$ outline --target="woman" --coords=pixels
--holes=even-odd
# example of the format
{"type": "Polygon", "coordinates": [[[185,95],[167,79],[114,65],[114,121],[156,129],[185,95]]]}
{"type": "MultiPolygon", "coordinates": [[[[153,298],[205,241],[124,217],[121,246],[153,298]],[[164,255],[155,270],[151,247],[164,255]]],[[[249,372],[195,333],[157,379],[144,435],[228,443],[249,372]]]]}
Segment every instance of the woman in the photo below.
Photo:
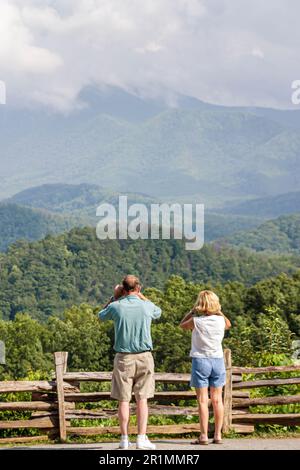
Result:
{"type": "Polygon", "coordinates": [[[199,293],[197,301],[194,307],[183,319],[180,324],[182,329],[192,330],[192,344],[190,356],[192,357],[191,386],[196,388],[199,411],[200,425],[200,436],[194,444],[208,445],[208,422],[209,418],[208,401],[208,387],[210,387],[210,396],[213,409],[215,422],[214,443],[218,444],[222,444],[222,438],[221,434],[223,422],[224,410],[222,396],[222,390],[225,383],[226,372],[223,355],[222,342],[224,335],[224,330],[231,328],[231,323],[222,312],[218,296],[213,291],[205,290],[199,293]]]}

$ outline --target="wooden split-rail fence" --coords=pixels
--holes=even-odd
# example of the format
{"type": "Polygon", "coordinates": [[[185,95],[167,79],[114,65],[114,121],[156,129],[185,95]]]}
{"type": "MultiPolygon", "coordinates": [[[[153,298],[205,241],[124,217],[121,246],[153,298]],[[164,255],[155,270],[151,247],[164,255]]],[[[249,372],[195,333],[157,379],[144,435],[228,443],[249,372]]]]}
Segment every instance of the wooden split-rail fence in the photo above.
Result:
{"type": "MultiPolygon", "coordinates": [[[[31,412],[28,419],[4,419],[0,417],[0,430],[38,429],[41,434],[37,436],[6,437],[0,439],[0,443],[25,442],[58,439],[63,442],[70,436],[84,436],[114,434],[119,434],[119,427],[102,424],[95,426],[77,425],[80,420],[101,420],[117,417],[117,410],[101,406],[101,402],[110,400],[110,391],[82,392],[80,384],[90,382],[111,382],[112,372],[67,372],[67,352],[55,352],[54,356],[55,360],[55,376],[53,380],[25,381],[0,381],[0,411],[16,411],[31,412]],[[21,392],[30,392],[30,401],[3,401],[1,395],[11,393],[15,394],[21,392]],[[98,403],[99,407],[91,409],[78,407],[78,403],[98,403]]],[[[226,384],[224,388],[224,403],[225,411],[223,432],[227,433],[232,430],[238,433],[253,433],[255,424],[278,424],[288,426],[300,425],[300,413],[251,413],[250,408],[262,405],[274,406],[300,403],[300,394],[265,396],[251,399],[250,390],[259,387],[274,387],[300,384],[300,365],[260,367],[256,368],[234,367],[231,363],[231,350],[225,350],[226,376],[226,384]],[[297,372],[297,377],[285,378],[280,377],[257,379],[257,375],[275,373],[276,376],[288,372],[297,372]],[[242,380],[246,374],[254,374],[255,380],[242,380]]],[[[190,374],[172,373],[155,373],[157,390],[149,408],[150,416],[196,416],[198,412],[195,400],[195,392],[187,389],[190,378],[190,374]],[[180,386],[186,390],[179,390],[180,386]],[[172,389],[167,390],[170,384],[172,389]]],[[[180,435],[198,432],[200,424],[187,422],[183,424],[149,425],[148,434],[180,435]]],[[[130,433],[137,433],[136,426],[130,426],[130,433]]],[[[134,412],[134,403],[131,408],[134,412]]]]}

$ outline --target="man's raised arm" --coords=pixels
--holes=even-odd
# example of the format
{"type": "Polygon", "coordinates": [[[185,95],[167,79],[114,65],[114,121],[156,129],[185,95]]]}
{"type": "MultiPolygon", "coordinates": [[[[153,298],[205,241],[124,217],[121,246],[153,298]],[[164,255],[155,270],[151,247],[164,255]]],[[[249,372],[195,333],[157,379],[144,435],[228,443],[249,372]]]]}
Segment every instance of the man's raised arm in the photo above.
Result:
{"type": "Polygon", "coordinates": [[[117,285],[114,289],[114,294],[109,300],[104,307],[99,313],[98,315],[100,320],[104,321],[107,320],[112,320],[113,318],[112,313],[114,312],[111,308],[111,303],[117,300],[122,297],[123,293],[123,288],[121,285],[117,285]]]}
{"type": "Polygon", "coordinates": [[[113,318],[113,312],[111,306],[111,302],[109,302],[106,307],[103,308],[98,314],[98,316],[101,321],[112,320],[113,318]]]}

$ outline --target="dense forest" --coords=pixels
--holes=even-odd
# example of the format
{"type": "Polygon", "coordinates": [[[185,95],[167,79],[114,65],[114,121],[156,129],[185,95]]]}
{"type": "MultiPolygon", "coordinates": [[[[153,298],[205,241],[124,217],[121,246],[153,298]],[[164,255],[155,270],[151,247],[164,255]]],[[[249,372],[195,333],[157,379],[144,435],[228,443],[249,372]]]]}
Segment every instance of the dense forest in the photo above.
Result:
{"type": "Polygon", "coordinates": [[[249,248],[257,252],[264,251],[272,251],[286,253],[299,253],[300,247],[300,214],[282,216],[274,220],[267,221],[258,227],[252,230],[237,232],[226,239],[227,243],[241,247],[249,248]]]}
{"type": "Polygon", "coordinates": [[[64,217],[45,211],[28,207],[24,207],[13,203],[0,203],[0,251],[6,250],[10,244],[20,239],[33,240],[41,239],[48,234],[55,234],[60,233],[73,227],[76,221],[69,217],[64,217]]]}
{"type": "MultiPolygon", "coordinates": [[[[296,353],[294,340],[300,338],[300,255],[297,248],[299,216],[289,216],[265,223],[253,232],[240,234],[241,248],[227,244],[222,240],[207,244],[197,252],[186,251],[184,242],[177,240],[97,240],[94,228],[76,228],[59,235],[49,235],[39,241],[32,242],[21,240],[9,246],[7,253],[0,253],[0,338],[6,345],[6,365],[0,365],[0,380],[23,379],[33,380],[50,378],[53,373],[53,351],[69,351],[68,370],[111,370],[113,365],[114,326],[112,322],[101,323],[97,314],[111,293],[113,287],[125,273],[135,273],[141,277],[145,295],[162,308],[162,317],[152,325],[155,365],[157,371],[189,372],[191,367],[190,352],[191,333],[178,328],[181,318],[193,306],[199,291],[205,288],[213,289],[220,297],[223,312],[230,318],[233,327],[225,335],[224,346],[231,349],[234,364],[244,366],[282,365],[291,363],[296,353]],[[272,236],[277,230],[282,232],[282,238],[272,236]],[[281,249],[282,253],[273,253],[273,247],[281,249]],[[264,244],[258,254],[258,241],[264,244]]],[[[260,393],[269,394],[293,394],[299,392],[299,386],[267,389],[260,393]]],[[[277,406],[276,412],[295,412],[298,405],[277,406]]],[[[1,436],[24,435],[33,431],[4,431],[1,436]]],[[[10,419],[16,412],[2,412],[0,416],[10,419]]],[[[95,384],[90,384],[89,392],[95,384]]]]}
{"type": "Polygon", "coordinates": [[[212,244],[205,245],[201,250],[194,252],[185,250],[184,242],[177,240],[111,240],[99,241],[93,228],[78,228],[57,236],[48,236],[41,241],[33,242],[20,241],[10,247],[7,253],[0,254],[1,269],[0,274],[0,312],[3,319],[13,319],[17,313],[24,312],[37,319],[43,321],[50,315],[60,315],[66,308],[85,302],[95,305],[105,301],[111,293],[112,287],[125,273],[133,272],[141,277],[146,287],[162,288],[169,277],[174,274],[182,276],[185,280],[200,283],[211,282],[215,284],[233,281],[249,286],[267,278],[284,272],[290,274],[300,269],[300,256],[285,255],[257,254],[245,249],[240,249],[212,244]]]}
{"type": "MultiPolygon", "coordinates": [[[[275,278],[262,281],[249,287],[237,282],[213,285],[205,283],[191,283],[178,276],[170,276],[163,289],[149,288],[145,292],[150,299],[160,305],[163,311],[161,319],[153,323],[152,332],[157,370],[182,372],[190,369],[189,351],[190,347],[190,333],[180,329],[178,325],[182,317],[192,306],[200,289],[207,287],[213,287],[220,297],[223,310],[233,323],[233,327],[226,336],[225,345],[232,348],[235,365],[259,365],[266,361],[278,361],[282,363],[289,361],[292,351],[292,340],[300,335],[300,272],[290,277],[282,274],[275,278]]],[[[49,316],[46,322],[41,323],[31,317],[28,313],[18,313],[12,321],[0,320],[0,336],[6,343],[7,365],[0,367],[0,379],[9,378],[21,378],[29,375],[33,372],[49,373],[53,368],[52,352],[59,350],[69,351],[69,368],[75,370],[108,370],[112,369],[113,351],[113,322],[101,323],[97,314],[101,306],[95,307],[85,303],[65,310],[61,316],[49,316]]]]}
{"type": "Polygon", "coordinates": [[[285,255],[257,254],[252,251],[211,244],[196,252],[186,251],[182,242],[178,240],[154,241],[142,240],[138,241],[98,240],[92,228],[77,228],[61,235],[51,236],[36,242],[21,241],[11,246],[7,253],[0,254],[0,308],[2,319],[0,323],[0,338],[5,341],[7,350],[7,366],[1,369],[3,377],[24,377],[32,371],[50,371],[53,366],[52,352],[56,350],[68,350],[70,354],[70,367],[76,369],[109,369],[112,365],[113,347],[113,324],[100,324],[96,313],[111,294],[113,285],[127,272],[135,273],[141,277],[147,295],[162,307],[163,313],[161,320],[153,325],[153,335],[158,369],[179,371],[188,370],[189,334],[180,330],[178,324],[182,316],[193,304],[200,289],[212,287],[220,296],[224,312],[231,318],[233,327],[226,339],[226,344],[233,350],[236,364],[257,364],[262,357],[262,353],[291,354],[291,340],[300,336],[300,257],[285,255]]]}

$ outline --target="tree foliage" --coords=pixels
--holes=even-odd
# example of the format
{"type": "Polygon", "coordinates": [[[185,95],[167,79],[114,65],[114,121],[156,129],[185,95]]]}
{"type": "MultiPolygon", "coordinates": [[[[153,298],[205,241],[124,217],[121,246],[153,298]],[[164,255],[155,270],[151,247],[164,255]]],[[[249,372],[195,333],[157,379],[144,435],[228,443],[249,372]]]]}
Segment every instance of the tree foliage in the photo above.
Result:
{"type": "Polygon", "coordinates": [[[178,274],[187,282],[201,284],[208,283],[221,285],[226,284],[227,294],[233,296],[232,308],[240,309],[239,291],[243,292],[245,287],[282,272],[290,274],[300,267],[300,257],[278,256],[252,253],[244,249],[237,249],[215,245],[205,245],[199,252],[187,251],[182,240],[100,240],[96,238],[95,230],[91,228],[74,229],[67,233],[57,236],[48,236],[43,240],[30,243],[21,240],[9,248],[8,253],[0,255],[0,316],[4,319],[13,319],[17,313],[28,313],[34,318],[44,321],[51,315],[59,315],[66,309],[78,304],[85,303],[95,306],[104,301],[111,293],[112,286],[122,278],[125,273],[135,273],[141,277],[145,286],[162,289],[171,275],[178,274]],[[227,283],[240,283],[235,292],[227,283]]]}
{"type": "MultiPolygon", "coordinates": [[[[200,289],[213,288],[220,297],[223,311],[232,321],[232,328],[226,335],[224,344],[232,350],[234,365],[259,366],[266,356],[288,358],[292,356],[292,340],[299,335],[299,308],[296,304],[297,296],[289,299],[289,292],[300,290],[300,275],[285,277],[281,292],[281,276],[268,281],[274,288],[272,296],[267,287],[259,283],[248,288],[238,283],[218,284],[214,285],[210,283],[196,284],[186,281],[179,276],[171,276],[163,289],[151,288],[145,290],[145,294],[154,302],[161,306],[163,313],[159,321],[153,322],[152,329],[156,367],[157,371],[186,372],[190,370],[190,350],[191,332],[180,330],[179,323],[182,318],[192,307],[200,289]]],[[[33,371],[50,372],[53,368],[53,352],[61,350],[69,351],[68,370],[112,370],[114,331],[112,322],[101,323],[96,313],[101,309],[87,304],[81,304],[67,309],[59,316],[49,316],[45,322],[39,322],[27,314],[18,313],[12,321],[0,320],[0,338],[5,341],[7,353],[7,365],[0,368],[0,378],[10,377],[21,378],[33,371]]]]}

